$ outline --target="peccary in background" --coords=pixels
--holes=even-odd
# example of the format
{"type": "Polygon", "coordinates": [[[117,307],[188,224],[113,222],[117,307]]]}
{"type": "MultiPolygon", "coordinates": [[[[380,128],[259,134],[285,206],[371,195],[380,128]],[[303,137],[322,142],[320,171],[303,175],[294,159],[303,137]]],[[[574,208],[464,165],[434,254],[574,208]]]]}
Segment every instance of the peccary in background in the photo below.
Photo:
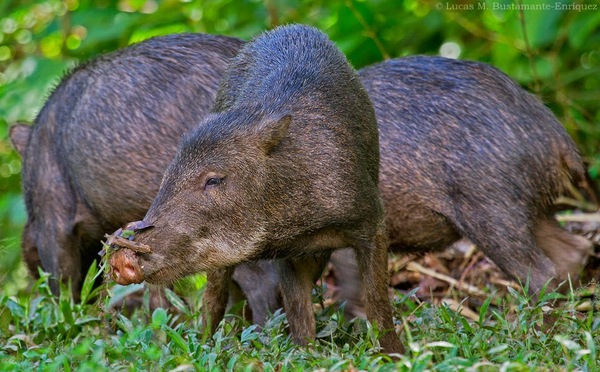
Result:
{"type": "Polygon", "coordinates": [[[379,163],[377,126],[371,103],[356,74],[343,55],[324,34],[312,28],[295,25],[278,28],[263,34],[244,46],[229,68],[213,112],[181,141],[175,158],[166,171],[161,187],[143,221],[150,226],[136,234],[136,242],[150,246],[153,253],[133,253],[124,248],[114,252],[110,260],[116,278],[123,284],[140,282],[165,283],[199,271],[209,271],[204,297],[210,326],[214,327],[222,317],[233,267],[249,260],[279,258],[278,272],[281,282],[282,295],[293,339],[300,344],[315,336],[311,299],[313,267],[306,258],[326,258],[332,250],[348,247],[355,249],[363,284],[370,289],[366,296],[366,317],[388,331],[380,340],[387,352],[398,352],[403,349],[393,329],[392,310],[388,297],[387,246],[383,209],[377,188],[379,163]]]}
{"type": "MultiPolygon", "coordinates": [[[[39,267],[52,275],[50,283],[54,293],[58,295],[58,278],[72,281],[74,297],[78,298],[83,274],[100,251],[104,233],[116,229],[131,220],[143,218],[158,190],[163,173],[175,153],[180,137],[207,114],[214,103],[220,80],[223,76],[229,59],[235,55],[244,42],[230,37],[198,34],[180,34],[150,39],[95,59],[80,66],[63,79],[36,119],[33,127],[26,124],[11,126],[11,141],[23,158],[23,187],[28,213],[28,221],[22,237],[23,257],[32,276],[37,277],[39,267]]],[[[276,271],[269,262],[240,265],[235,271],[230,300],[230,306],[245,298],[249,304],[244,313],[255,323],[263,324],[269,314],[280,307],[281,299],[276,295],[279,283],[276,271]]],[[[161,303],[162,297],[153,295],[153,303],[161,303]]],[[[127,300],[135,306],[135,296],[127,300]]]]}
{"type": "Polygon", "coordinates": [[[584,168],[576,146],[554,115],[534,96],[525,91],[499,70],[483,63],[455,60],[438,57],[412,57],[387,61],[361,70],[359,74],[373,103],[378,120],[381,158],[380,189],[386,210],[386,218],[392,250],[402,252],[442,249],[462,237],[468,238],[506,273],[524,283],[529,276],[531,293],[539,291],[549,279],[555,279],[549,286],[554,288],[569,276],[575,278],[583,266],[591,248],[589,241],[564,231],[554,218],[553,202],[569,181],[584,182],[584,168]]]}
{"type": "MultiPolygon", "coordinates": [[[[154,38],[97,58],[74,69],[56,88],[37,117],[33,126],[19,125],[11,127],[11,140],[23,159],[23,190],[28,216],[22,239],[24,258],[31,273],[35,276],[39,265],[55,278],[72,281],[75,297],[79,292],[83,273],[98,256],[104,232],[114,230],[129,221],[143,218],[157,192],[164,171],[173,157],[180,137],[208,113],[214,101],[220,80],[231,57],[235,55],[243,42],[230,37],[195,34],[180,34],[154,38]]],[[[51,284],[53,292],[58,293],[58,282],[53,280],[51,284]]]]}

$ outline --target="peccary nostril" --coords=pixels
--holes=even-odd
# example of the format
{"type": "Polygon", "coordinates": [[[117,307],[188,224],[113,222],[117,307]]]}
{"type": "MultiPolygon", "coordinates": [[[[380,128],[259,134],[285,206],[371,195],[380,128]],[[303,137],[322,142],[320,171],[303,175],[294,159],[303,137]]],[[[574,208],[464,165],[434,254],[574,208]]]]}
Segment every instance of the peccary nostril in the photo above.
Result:
{"type": "Polygon", "coordinates": [[[122,285],[126,285],[131,283],[132,278],[135,278],[136,274],[135,269],[131,266],[126,266],[120,269],[116,267],[113,270],[113,278],[117,283],[122,285]]]}

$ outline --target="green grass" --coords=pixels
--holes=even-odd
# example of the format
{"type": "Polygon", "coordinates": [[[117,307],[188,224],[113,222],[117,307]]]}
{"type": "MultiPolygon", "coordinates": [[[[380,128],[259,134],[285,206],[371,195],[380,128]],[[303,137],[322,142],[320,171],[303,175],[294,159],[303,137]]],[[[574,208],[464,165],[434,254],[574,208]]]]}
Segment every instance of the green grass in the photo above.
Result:
{"type": "Polygon", "coordinates": [[[342,311],[329,307],[316,311],[318,340],[306,348],[292,344],[286,333],[287,322],[284,314],[276,312],[262,331],[234,316],[223,323],[211,338],[202,332],[200,300],[204,279],[200,276],[188,281],[185,292],[190,293],[184,302],[171,291],[166,294],[178,315],[160,308],[149,311],[147,295],[143,305],[129,317],[109,310],[109,305],[129,291],[126,287],[93,289],[91,284],[98,271],[92,268],[85,281],[81,303],[76,303],[66,294],[71,292],[66,287],[58,298],[51,295],[46,274],[34,284],[29,295],[17,297],[0,294],[0,370],[35,370],[39,371],[72,370],[148,371],[171,370],[234,371],[329,370],[339,371],[360,370],[452,371],[461,370],[493,371],[568,370],[599,371],[600,317],[599,309],[580,312],[573,310],[576,303],[572,297],[557,310],[547,311],[557,294],[549,293],[535,301],[514,290],[505,298],[490,296],[480,306],[478,319],[470,320],[445,306],[436,306],[417,300],[413,293],[396,296],[394,302],[398,327],[405,330],[399,336],[407,347],[408,352],[396,361],[378,351],[378,329],[363,320],[344,320],[342,311]],[[557,319],[552,325],[544,326],[543,317],[551,313],[557,319]]]}

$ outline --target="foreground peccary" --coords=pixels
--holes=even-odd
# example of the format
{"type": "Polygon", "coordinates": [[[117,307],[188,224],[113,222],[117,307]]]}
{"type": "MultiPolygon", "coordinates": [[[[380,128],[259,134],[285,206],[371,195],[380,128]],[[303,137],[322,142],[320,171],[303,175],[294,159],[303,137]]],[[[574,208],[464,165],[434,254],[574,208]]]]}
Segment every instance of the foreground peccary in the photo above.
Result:
{"type": "MultiPolygon", "coordinates": [[[[173,157],[180,137],[208,113],[213,104],[220,81],[230,58],[234,56],[244,42],[230,37],[195,34],[180,34],[154,38],[100,57],[77,68],[68,75],[54,91],[37,117],[33,126],[19,125],[11,127],[11,140],[23,159],[23,189],[28,215],[22,241],[24,259],[31,273],[36,276],[38,265],[54,277],[72,281],[74,294],[78,295],[83,273],[98,256],[104,232],[114,230],[129,221],[143,218],[158,190],[162,174],[173,157]]],[[[58,293],[58,281],[51,280],[52,291],[58,293]]]]}
{"type": "Polygon", "coordinates": [[[113,253],[110,262],[117,280],[122,284],[142,282],[168,283],[180,277],[200,271],[208,271],[208,280],[204,295],[209,326],[213,329],[222,317],[233,266],[250,260],[279,258],[278,270],[282,295],[293,339],[300,344],[315,336],[311,299],[313,268],[333,250],[348,247],[355,249],[364,286],[370,288],[366,298],[366,316],[387,332],[379,341],[387,352],[398,352],[403,349],[393,329],[392,310],[388,297],[387,244],[383,210],[377,189],[379,160],[377,126],[370,101],[357,76],[342,54],[325,35],[313,28],[295,25],[278,28],[262,35],[245,45],[231,64],[218,95],[213,113],[182,139],[174,160],[168,167],[157,195],[144,219],[146,228],[137,233],[135,242],[151,247],[152,253],[133,253],[124,248],[113,253]]]}
{"type": "MultiPolygon", "coordinates": [[[[506,273],[524,283],[529,279],[530,293],[538,292],[551,278],[550,288],[554,288],[562,281],[577,278],[591,250],[590,242],[561,228],[553,217],[553,202],[568,181],[579,182],[584,179],[584,169],[576,146],[552,113],[534,96],[525,91],[499,70],[483,63],[420,56],[391,60],[360,70],[359,75],[373,103],[378,121],[380,146],[380,190],[386,211],[386,219],[392,250],[399,252],[421,252],[445,248],[461,237],[469,238],[506,273]]],[[[359,315],[362,311],[361,289],[355,279],[358,275],[351,249],[333,252],[332,259],[339,289],[339,300],[347,302],[347,315],[359,315]]],[[[251,279],[252,272],[245,271],[245,282],[258,282],[260,278],[251,279]]],[[[274,297],[264,303],[274,303],[271,311],[279,307],[274,297]]],[[[275,263],[272,268],[262,266],[264,272],[273,272],[275,263]]]]}

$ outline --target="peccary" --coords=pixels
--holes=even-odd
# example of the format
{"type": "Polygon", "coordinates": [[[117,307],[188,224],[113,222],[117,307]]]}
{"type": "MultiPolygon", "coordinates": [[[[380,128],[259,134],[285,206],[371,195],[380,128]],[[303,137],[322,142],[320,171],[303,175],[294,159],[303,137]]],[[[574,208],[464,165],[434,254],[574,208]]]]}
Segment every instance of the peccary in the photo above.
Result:
{"type": "MultiPolygon", "coordinates": [[[[554,279],[549,285],[550,290],[569,278],[576,279],[591,250],[590,242],[561,228],[553,217],[553,201],[568,182],[580,183],[584,181],[584,169],[576,146],[552,113],[534,96],[528,93],[497,69],[483,63],[419,56],[390,60],[360,70],[359,74],[375,108],[379,130],[381,164],[379,187],[386,211],[386,218],[392,251],[400,252],[421,252],[442,249],[462,237],[470,239],[506,273],[524,283],[528,280],[530,293],[537,293],[549,279],[554,279]]],[[[340,291],[339,300],[348,301],[346,308],[347,315],[356,316],[362,313],[361,289],[356,279],[358,272],[351,250],[341,250],[333,253],[332,259],[340,291]]],[[[264,298],[271,292],[271,298],[262,302],[271,304],[270,312],[279,307],[271,286],[265,288],[264,298]]],[[[262,272],[276,272],[275,263],[263,264],[262,272]]],[[[260,282],[260,277],[251,280],[252,272],[245,272],[245,282],[260,282]]]]}
{"type": "Polygon", "coordinates": [[[575,144],[551,112],[534,96],[525,91],[499,70],[483,63],[455,60],[438,57],[412,57],[387,61],[361,70],[360,77],[372,100],[378,120],[381,162],[380,175],[380,190],[386,210],[386,218],[392,250],[403,252],[432,250],[446,247],[461,237],[468,238],[505,272],[525,283],[528,278],[530,292],[538,292],[549,279],[555,279],[549,286],[554,288],[569,276],[575,278],[583,266],[591,248],[589,241],[564,231],[553,217],[553,202],[569,181],[584,182],[584,169],[575,144]]]}
{"type": "Polygon", "coordinates": [[[292,25],[266,32],[244,46],[227,71],[212,114],[182,139],[174,159],[167,169],[159,191],[144,219],[146,225],[154,225],[138,232],[135,241],[151,247],[152,253],[136,253],[134,257],[123,248],[113,253],[110,262],[117,280],[123,284],[142,282],[168,283],[180,277],[200,271],[208,271],[208,280],[204,295],[207,324],[212,330],[222,317],[233,267],[246,261],[277,258],[281,292],[294,341],[303,344],[315,335],[310,293],[313,271],[332,250],[349,247],[355,250],[363,284],[371,289],[366,296],[366,316],[386,332],[379,342],[387,352],[399,352],[403,349],[393,329],[392,310],[388,297],[387,244],[383,209],[377,188],[379,163],[377,126],[370,101],[356,74],[343,55],[324,34],[311,27],[292,25]]]}
{"type": "MultiPolygon", "coordinates": [[[[143,218],[158,190],[163,173],[174,154],[180,137],[208,113],[214,102],[219,83],[230,58],[234,56],[244,42],[230,37],[198,34],[178,34],[150,39],[84,63],[66,76],[54,91],[37,117],[33,126],[19,125],[11,127],[11,141],[23,158],[23,189],[28,216],[22,239],[24,259],[31,273],[36,276],[38,265],[55,277],[72,281],[75,297],[79,294],[83,271],[98,257],[104,232],[114,230],[128,221],[143,218]]],[[[58,281],[51,280],[52,291],[58,293],[58,281]]]]}
{"type": "MultiPolygon", "coordinates": [[[[24,124],[11,126],[11,141],[23,158],[23,188],[29,217],[22,236],[23,257],[31,275],[37,277],[39,267],[52,274],[50,284],[54,293],[58,294],[58,278],[72,281],[73,296],[78,298],[83,274],[98,254],[105,231],[113,230],[133,219],[142,219],[158,190],[163,173],[175,153],[179,138],[209,112],[214,103],[217,90],[229,59],[234,56],[244,42],[231,37],[197,34],[180,34],[153,38],[97,58],[78,67],[63,79],[48,100],[32,126],[24,124]],[[28,151],[30,142],[35,151],[28,151]]],[[[236,269],[232,286],[232,290],[230,305],[247,298],[249,304],[247,312],[255,324],[263,324],[269,314],[280,307],[280,299],[272,296],[271,289],[277,289],[276,270],[268,263],[248,263],[236,269]]],[[[153,292],[153,302],[162,300],[153,292]]]]}

